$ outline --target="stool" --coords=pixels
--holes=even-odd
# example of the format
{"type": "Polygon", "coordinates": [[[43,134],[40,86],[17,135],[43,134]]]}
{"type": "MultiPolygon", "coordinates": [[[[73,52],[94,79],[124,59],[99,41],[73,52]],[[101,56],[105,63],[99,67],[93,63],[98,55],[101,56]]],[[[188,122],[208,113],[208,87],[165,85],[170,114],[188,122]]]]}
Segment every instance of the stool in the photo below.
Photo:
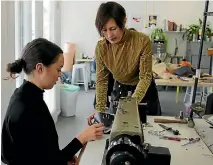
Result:
{"type": "Polygon", "coordinates": [[[84,84],[85,91],[87,92],[88,90],[88,78],[87,69],[87,65],[85,63],[81,63],[79,64],[75,64],[73,65],[72,78],[72,82],[73,86],[75,84],[84,84]],[[81,83],[75,81],[76,77],[76,71],[82,69],[83,75],[83,81],[85,82],[81,83]]]}
{"type": "Polygon", "coordinates": [[[170,63],[175,64],[180,64],[183,59],[183,56],[171,56],[170,59],[171,57],[170,62],[170,63]]]}
{"type": "MultiPolygon", "coordinates": [[[[210,93],[210,89],[209,91],[208,87],[197,87],[196,96],[200,96],[201,98],[203,92],[203,99],[206,103],[207,97],[210,93]]],[[[192,87],[188,86],[187,87],[186,92],[184,98],[184,103],[187,103],[187,97],[189,97],[189,100],[191,104],[193,92],[193,85],[192,87]]]]}
{"type": "Polygon", "coordinates": [[[205,102],[207,102],[207,98],[211,93],[211,89],[212,91],[211,87],[203,87],[203,98],[205,102]]]}

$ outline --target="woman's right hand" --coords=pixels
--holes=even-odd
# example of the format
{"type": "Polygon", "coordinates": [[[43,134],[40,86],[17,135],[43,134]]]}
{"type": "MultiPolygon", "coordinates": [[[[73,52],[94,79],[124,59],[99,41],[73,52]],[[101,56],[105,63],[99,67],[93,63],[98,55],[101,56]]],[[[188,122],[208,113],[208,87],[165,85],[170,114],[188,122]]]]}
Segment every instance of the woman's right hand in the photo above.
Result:
{"type": "Polygon", "coordinates": [[[68,162],[67,165],[79,165],[79,161],[77,157],[75,156],[74,156],[72,161],[68,162]]]}
{"type": "Polygon", "coordinates": [[[90,126],[87,128],[77,136],[77,138],[83,145],[89,141],[96,140],[100,139],[103,135],[104,131],[104,125],[101,123],[97,123],[99,124],[94,124],[90,126]]]}

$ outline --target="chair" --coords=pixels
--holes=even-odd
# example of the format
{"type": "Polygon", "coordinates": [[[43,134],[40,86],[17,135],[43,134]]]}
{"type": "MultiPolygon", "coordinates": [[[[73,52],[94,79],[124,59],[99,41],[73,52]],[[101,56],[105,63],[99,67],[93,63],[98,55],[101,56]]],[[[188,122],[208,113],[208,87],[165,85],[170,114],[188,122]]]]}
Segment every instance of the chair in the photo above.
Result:
{"type": "Polygon", "coordinates": [[[63,72],[69,72],[72,76],[70,77],[72,85],[73,84],[84,84],[85,88],[86,93],[88,89],[88,81],[87,66],[84,64],[77,64],[75,63],[75,59],[76,45],[72,43],[68,42],[66,42],[64,46],[64,65],[62,69],[63,72]],[[82,69],[83,73],[84,81],[83,83],[80,83],[76,81],[76,72],[81,69],[82,69]]]}
{"type": "Polygon", "coordinates": [[[80,63],[78,64],[79,63],[73,65],[72,78],[72,82],[73,86],[75,84],[84,84],[85,92],[89,91],[88,90],[88,69],[86,64],[84,63],[80,63]],[[76,72],[80,70],[82,70],[83,74],[83,83],[76,81],[76,72]]]}
{"type": "MultiPolygon", "coordinates": [[[[196,92],[196,96],[199,96],[201,99],[201,95],[203,97],[202,101],[206,102],[207,101],[207,97],[210,93],[210,91],[209,87],[198,87],[196,92]]],[[[186,92],[184,98],[184,103],[187,103],[189,101],[191,102],[192,101],[193,87],[187,86],[186,92]]]]}

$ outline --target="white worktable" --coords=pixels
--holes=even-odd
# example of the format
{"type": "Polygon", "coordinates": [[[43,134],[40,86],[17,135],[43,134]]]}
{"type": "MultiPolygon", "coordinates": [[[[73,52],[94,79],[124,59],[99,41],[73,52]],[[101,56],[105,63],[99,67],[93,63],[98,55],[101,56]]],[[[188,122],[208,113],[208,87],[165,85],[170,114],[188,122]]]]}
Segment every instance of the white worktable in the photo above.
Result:
{"type": "MultiPolygon", "coordinates": [[[[148,116],[147,121],[153,125],[153,127],[146,127],[144,130],[145,142],[149,143],[153,146],[157,146],[168,147],[170,151],[171,155],[171,165],[181,165],[179,164],[188,165],[213,165],[213,155],[202,140],[196,143],[187,145],[188,146],[181,146],[181,144],[183,144],[187,142],[186,140],[179,142],[168,140],[159,139],[159,137],[152,135],[148,134],[148,130],[162,130],[162,129],[159,125],[158,127],[158,123],[153,123],[153,119],[157,117],[148,116]]],[[[110,135],[105,135],[101,140],[90,142],[88,143],[86,148],[81,158],[80,165],[101,165],[104,150],[105,146],[105,141],[109,136],[110,135]]],[[[194,128],[190,128],[185,124],[164,124],[178,130],[179,130],[181,135],[178,136],[185,137],[195,137],[193,138],[199,137],[194,128]]],[[[169,135],[172,136],[169,132],[165,132],[165,135],[169,135]]],[[[162,116],[158,118],[174,118],[172,117],[162,117],[162,116]]]]}
{"type": "Polygon", "coordinates": [[[196,131],[200,136],[203,140],[206,145],[208,146],[212,153],[213,153],[213,129],[209,127],[212,125],[208,124],[205,120],[195,120],[195,129],[196,131]]]}

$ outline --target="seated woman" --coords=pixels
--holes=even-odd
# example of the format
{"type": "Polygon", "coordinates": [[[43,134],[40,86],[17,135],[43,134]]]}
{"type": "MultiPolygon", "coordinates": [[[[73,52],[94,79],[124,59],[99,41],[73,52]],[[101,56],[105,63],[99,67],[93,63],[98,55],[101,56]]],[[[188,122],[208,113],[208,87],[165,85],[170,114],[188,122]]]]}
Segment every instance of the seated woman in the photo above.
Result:
{"type": "MultiPolygon", "coordinates": [[[[58,142],[58,137],[54,122],[46,104],[43,99],[44,89],[52,89],[56,82],[61,75],[61,69],[63,66],[64,61],[63,56],[63,51],[55,44],[45,39],[39,38],[27,44],[23,51],[23,54],[21,58],[12,63],[8,64],[7,69],[12,78],[17,73],[21,73],[22,69],[26,73],[27,78],[20,87],[15,90],[10,100],[6,115],[3,123],[2,132],[2,151],[1,156],[2,160],[5,164],[22,165],[68,165],[75,157],[74,155],[81,149],[83,145],[89,141],[99,139],[103,134],[103,124],[95,124],[87,128],[77,136],[64,148],[60,150],[58,142]]],[[[77,164],[77,162],[73,162],[72,164],[77,164]]]]}

